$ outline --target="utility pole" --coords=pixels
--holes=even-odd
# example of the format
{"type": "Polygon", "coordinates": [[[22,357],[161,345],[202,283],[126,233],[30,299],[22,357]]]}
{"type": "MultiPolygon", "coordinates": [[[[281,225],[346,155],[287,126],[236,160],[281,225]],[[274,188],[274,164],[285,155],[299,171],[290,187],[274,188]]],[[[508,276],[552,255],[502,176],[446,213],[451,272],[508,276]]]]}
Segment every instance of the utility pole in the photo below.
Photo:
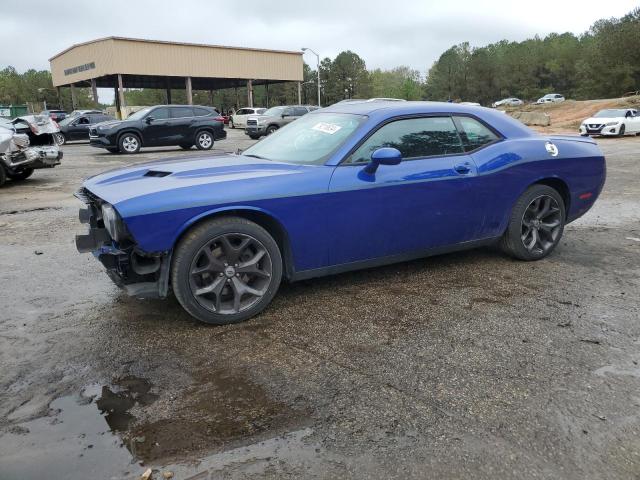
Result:
{"type": "Polygon", "coordinates": [[[320,75],[320,64],[319,55],[313,50],[309,48],[304,47],[300,50],[304,51],[302,52],[309,51],[316,55],[317,61],[317,101],[318,107],[321,107],[321,96],[320,75]]]}

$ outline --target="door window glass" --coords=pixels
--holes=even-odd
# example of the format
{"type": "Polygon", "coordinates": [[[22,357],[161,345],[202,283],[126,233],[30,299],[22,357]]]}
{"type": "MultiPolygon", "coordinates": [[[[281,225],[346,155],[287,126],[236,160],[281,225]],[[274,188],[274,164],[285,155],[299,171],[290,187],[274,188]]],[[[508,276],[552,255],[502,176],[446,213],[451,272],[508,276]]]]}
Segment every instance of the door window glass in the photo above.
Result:
{"type": "Polygon", "coordinates": [[[160,108],[158,108],[153,110],[149,115],[155,119],[168,119],[169,117],[169,109],[164,107],[160,108]]]}
{"type": "Polygon", "coordinates": [[[348,159],[347,163],[368,163],[373,152],[380,148],[387,147],[396,148],[401,152],[403,159],[407,159],[452,154],[463,153],[463,146],[451,117],[426,117],[393,121],[383,126],[367,139],[348,159]]]}
{"type": "Polygon", "coordinates": [[[195,107],[194,110],[195,116],[206,116],[210,114],[210,111],[204,108],[199,107],[195,107]]]}
{"type": "Polygon", "coordinates": [[[78,124],[82,125],[86,125],[90,123],[89,119],[85,117],[80,117],[78,121],[78,124]]]}
{"type": "Polygon", "coordinates": [[[307,109],[303,107],[295,107],[294,110],[294,115],[297,116],[302,116],[309,112],[307,110],[307,109]]]}
{"type": "Polygon", "coordinates": [[[465,151],[469,152],[488,144],[498,140],[499,137],[487,127],[480,122],[470,117],[456,117],[462,129],[465,146],[465,151]]]}
{"type": "Polygon", "coordinates": [[[172,107],[171,110],[171,114],[172,118],[177,118],[192,117],[193,115],[193,109],[190,107],[172,107]]]}

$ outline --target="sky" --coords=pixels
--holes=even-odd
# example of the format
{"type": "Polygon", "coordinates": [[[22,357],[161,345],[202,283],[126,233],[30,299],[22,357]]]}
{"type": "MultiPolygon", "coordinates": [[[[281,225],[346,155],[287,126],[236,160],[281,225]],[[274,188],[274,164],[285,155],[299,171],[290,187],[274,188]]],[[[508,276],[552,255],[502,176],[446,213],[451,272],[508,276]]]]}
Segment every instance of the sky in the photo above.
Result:
{"type": "MultiPolygon", "coordinates": [[[[178,2],[161,0],[107,0],[97,1],[75,0],[2,0],[3,12],[0,18],[0,69],[12,64],[18,71],[49,68],[48,59],[73,44],[107,36],[118,36],[222,45],[295,50],[308,46],[324,57],[334,57],[343,50],[352,50],[364,59],[368,68],[389,68],[406,65],[425,73],[439,55],[452,45],[467,41],[473,46],[481,46],[504,39],[516,41],[553,32],[584,33],[597,19],[623,16],[640,4],[637,0],[598,1],[590,0],[575,1],[541,0],[526,2],[515,0],[458,0],[454,1],[400,0],[316,0],[182,0],[178,2]]],[[[306,53],[305,61],[315,68],[315,56],[306,53]]]]}

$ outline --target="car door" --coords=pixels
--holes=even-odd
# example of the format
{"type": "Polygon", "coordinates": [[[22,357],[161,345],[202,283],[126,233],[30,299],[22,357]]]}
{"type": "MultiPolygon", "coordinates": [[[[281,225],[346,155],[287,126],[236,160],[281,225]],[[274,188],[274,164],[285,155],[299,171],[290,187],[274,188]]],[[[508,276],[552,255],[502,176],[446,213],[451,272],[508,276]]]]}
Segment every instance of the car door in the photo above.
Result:
{"type": "Polygon", "coordinates": [[[166,145],[166,139],[170,131],[170,115],[168,107],[159,107],[150,111],[145,118],[141,120],[142,141],[145,146],[157,146],[166,145]]]}
{"type": "Polygon", "coordinates": [[[281,116],[281,121],[279,122],[283,125],[290,123],[300,117],[296,115],[295,109],[292,107],[286,107],[282,113],[281,116]]]}
{"type": "Polygon", "coordinates": [[[90,119],[86,116],[80,116],[80,117],[71,122],[68,127],[66,136],[68,140],[79,140],[88,139],[88,135],[90,124],[90,119]]]}
{"type": "Polygon", "coordinates": [[[630,112],[629,117],[626,118],[625,121],[626,128],[625,129],[627,133],[640,133],[640,117],[637,110],[632,109],[630,112]]]}
{"type": "Polygon", "coordinates": [[[334,265],[391,256],[418,254],[427,250],[467,241],[473,238],[474,227],[479,217],[476,206],[476,199],[470,182],[478,173],[471,157],[465,153],[461,138],[451,117],[443,115],[396,119],[381,126],[336,168],[329,187],[331,200],[329,224],[333,237],[329,255],[330,263],[334,265]],[[381,147],[395,147],[403,154],[403,161],[397,165],[380,165],[373,176],[363,170],[373,152],[381,147]]]}
{"type": "Polygon", "coordinates": [[[233,116],[234,120],[234,126],[239,127],[245,127],[246,125],[246,121],[250,112],[249,111],[248,109],[241,109],[233,116]]]}

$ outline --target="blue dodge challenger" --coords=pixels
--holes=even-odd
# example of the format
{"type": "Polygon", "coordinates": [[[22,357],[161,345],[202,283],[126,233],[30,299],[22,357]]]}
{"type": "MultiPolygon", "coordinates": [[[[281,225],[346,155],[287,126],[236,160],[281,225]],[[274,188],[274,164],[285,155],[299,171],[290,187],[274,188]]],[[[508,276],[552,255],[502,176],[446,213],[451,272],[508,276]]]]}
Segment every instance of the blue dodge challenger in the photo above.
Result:
{"type": "Polygon", "coordinates": [[[585,137],[539,135],[504,113],[486,108],[445,103],[376,101],[344,103],[313,112],[290,124],[240,154],[178,158],[128,167],[91,177],[75,195],[88,205],[80,210],[80,221],[89,225],[89,233],[75,237],[79,252],[93,252],[113,281],[132,295],[166,297],[171,289],[185,310],[202,322],[221,324],[243,321],[259,313],[270,303],[283,279],[293,281],[496,243],[509,255],[522,260],[538,260],[550,254],[561,239],[564,226],[584,214],[593,205],[605,182],[605,158],[594,141],[585,137]]]}

